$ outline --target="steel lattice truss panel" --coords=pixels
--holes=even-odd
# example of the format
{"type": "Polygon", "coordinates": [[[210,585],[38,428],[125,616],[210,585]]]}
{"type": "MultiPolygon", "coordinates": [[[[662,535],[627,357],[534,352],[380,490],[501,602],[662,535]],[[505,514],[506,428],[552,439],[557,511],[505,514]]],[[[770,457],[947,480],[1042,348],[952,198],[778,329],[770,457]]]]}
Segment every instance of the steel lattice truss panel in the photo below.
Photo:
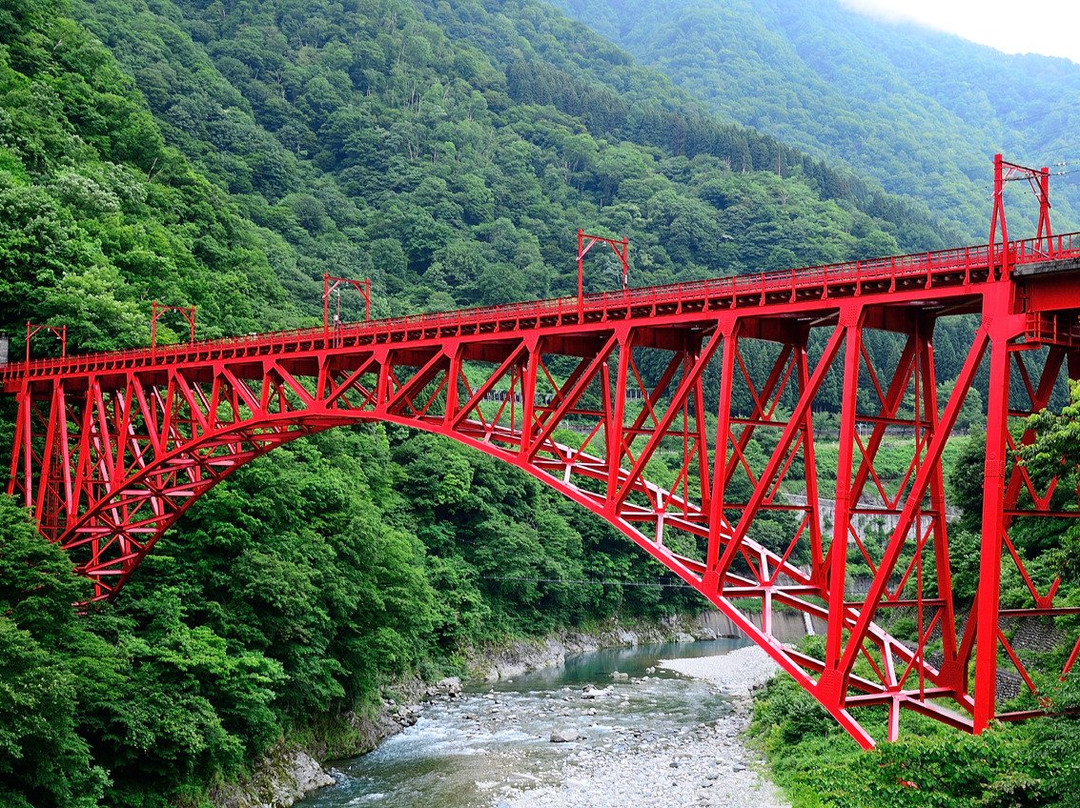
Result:
{"type": "Polygon", "coordinates": [[[1080,377],[1080,278],[1080,238],[1074,235],[815,269],[398,319],[341,328],[272,334],[165,348],[23,363],[0,369],[0,379],[19,402],[10,489],[31,509],[45,535],[64,546],[96,586],[96,600],[113,597],[161,535],[198,497],[238,467],[297,437],[357,421],[392,422],[446,436],[521,468],[606,520],[719,608],[805,688],[865,747],[874,743],[854,708],[885,704],[892,738],[904,707],[971,731],[981,731],[997,715],[995,679],[1000,665],[1037,690],[1030,667],[1008,641],[1001,621],[1066,613],[1053,605],[1057,582],[1033,581],[1008,536],[1012,521],[1030,513],[1076,517],[1014,463],[1009,449],[1033,439],[1019,420],[1045,406],[1060,376],[1080,377]],[[942,457],[977,373],[988,374],[986,473],[978,597],[974,606],[954,604],[942,457]],[[947,396],[938,388],[933,343],[941,319],[965,315],[975,322],[959,376],[947,396]],[[824,639],[822,656],[809,657],[784,643],[773,630],[779,610],[799,613],[824,639]],[[1018,571],[1032,596],[1026,608],[1001,608],[1001,569],[1009,564],[1018,571]],[[813,416],[824,389],[841,393],[840,421],[822,436],[813,416]],[[883,473],[881,447],[898,434],[910,448],[900,475],[883,473]],[[916,623],[916,641],[901,641],[880,627],[889,610],[902,610],[916,623]],[[839,445],[827,460],[814,449],[824,438],[839,445]],[[762,517],[771,514],[773,528],[762,534],[762,517]]]}

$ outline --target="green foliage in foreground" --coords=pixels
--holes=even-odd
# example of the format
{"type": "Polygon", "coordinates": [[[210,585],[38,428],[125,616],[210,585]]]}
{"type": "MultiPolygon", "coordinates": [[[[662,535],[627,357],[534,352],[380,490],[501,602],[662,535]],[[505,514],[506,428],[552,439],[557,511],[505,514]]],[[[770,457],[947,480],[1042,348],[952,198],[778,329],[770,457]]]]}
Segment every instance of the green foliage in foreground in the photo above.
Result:
{"type": "MultiPolygon", "coordinates": [[[[889,808],[897,807],[982,808],[1074,807],[1080,804],[1076,786],[1080,772],[1080,718],[1066,716],[993,726],[979,737],[969,736],[921,716],[904,712],[898,742],[881,744],[871,752],[863,752],[813,698],[788,677],[777,677],[756,696],[751,732],[765,752],[777,782],[784,787],[795,808],[889,808]]],[[[969,604],[976,591],[985,435],[972,435],[955,456],[948,480],[963,514],[950,531],[954,594],[959,604],[969,604]]],[[[1016,520],[1009,535],[1036,582],[1062,578],[1057,604],[1076,604],[1080,587],[1080,543],[1076,539],[1075,520],[1016,520]]],[[[1027,422],[1036,432],[1036,440],[1018,453],[1040,489],[1051,476],[1060,476],[1060,490],[1075,492],[1077,473],[1075,458],[1080,456],[1080,385],[1072,385],[1070,402],[1057,412],[1042,411],[1027,422]]],[[[1040,701],[1025,693],[1013,703],[1019,709],[1045,708],[1057,713],[1074,709],[1080,702],[1080,679],[1074,671],[1062,683],[1053,672],[1061,670],[1070,644],[1039,654],[1019,649],[1036,664],[1040,701]]],[[[1001,595],[1003,605],[1030,606],[1030,598],[1011,563],[1003,563],[1001,595]]],[[[887,725],[884,708],[865,708],[854,715],[872,732],[887,725]]],[[[1057,627],[1066,638],[1077,635],[1074,618],[1057,618],[1057,627]]],[[[897,620],[889,630],[904,635],[897,620]]],[[[805,644],[819,643],[821,638],[807,638],[805,644]]],[[[1064,497],[1055,507],[1067,508],[1064,497]]],[[[1010,665],[1002,658],[1003,671],[1010,665]]]]}
{"type": "Polygon", "coordinates": [[[185,622],[186,612],[175,589],[163,588],[149,597],[132,601],[124,612],[106,608],[83,619],[71,608],[73,600],[87,597],[86,581],[75,576],[65,553],[42,539],[24,512],[5,496],[0,499],[0,804],[14,808],[137,806],[144,808],[176,804],[200,789],[191,787],[239,770],[247,750],[277,737],[276,714],[271,705],[285,679],[278,664],[266,656],[235,647],[207,627],[185,622]]]}
{"type": "Polygon", "coordinates": [[[336,430],[297,442],[244,469],[209,494],[184,527],[165,535],[117,601],[79,617],[70,605],[88,596],[86,581],[74,575],[66,555],[39,535],[21,507],[0,496],[0,806],[144,808],[198,805],[213,784],[235,778],[282,737],[304,737],[339,755],[355,750],[347,715],[367,713],[377,705],[384,687],[411,677],[460,668],[461,655],[472,647],[618,615],[658,617],[691,604],[685,590],[566,583],[586,579],[657,581],[657,569],[629,543],[526,475],[429,436],[379,426],[336,430]]]}
{"type": "MultiPolygon", "coordinates": [[[[1080,771],[1080,721],[1074,718],[1045,719],[994,727],[976,738],[917,715],[904,713],[900,740],[881,744],[871,752],[863,752],[812,697],[786,676],[779,676],[756,695],[751,732],[765,752],[776,782],[783,787],[794,808],[912,808],[1070,808],[1079,804],[1075,788],[1080,771]]],[[[857,717],[884,727],[885,712],[875,718],[862,711],[857,717]]]]}
{"type": "MultiPolygon", "coordinates": [[[[111,349],[145,343],[148,301],[198,305],[201,336],[299,325],[316,312],[322,272],[373,276],[378,314],[568,293],[574,286],[573,235],[579,225],[630,236],[635,282],[661,282],[943,245],[946,238],[926,215],[749,130],[723,125],[661,80],[537,2],[448,4],[397,0],[203,3],[192,0],[0,0],[0,327],[14,329],[27,319],[69,323],[72,349],[111,349]],[[773,176],[778,158],[792,171],[773,176]]],[[[275,743],[372,707],[390,682],[457,666],[468,649],[513,634],[538,633],[617,615],[658,617],[697,603],[680,590],[569,581],[657,581],[657,568],[623,538],[522,473],[427,436],[368,426],[301,440],[244,469],[209,494],[158,545],[117,602],[78,618],[70,605],[88,595],[63,553],[44,543],[19,507],[0,497],[0,806],[138,808],[202,805],[211,786],[237,777],[275,743]]],[[[590,289],[613,285],[612,265],[597,257],[587,278],[590,289]]],[[[326,729],[348,752],[348,723],[326,729]]]]}

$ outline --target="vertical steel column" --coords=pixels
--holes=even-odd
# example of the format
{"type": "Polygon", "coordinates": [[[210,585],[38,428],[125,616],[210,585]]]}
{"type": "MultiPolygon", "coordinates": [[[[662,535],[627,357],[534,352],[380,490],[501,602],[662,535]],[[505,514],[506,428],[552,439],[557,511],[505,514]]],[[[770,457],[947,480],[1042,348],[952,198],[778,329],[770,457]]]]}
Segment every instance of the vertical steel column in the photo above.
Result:
{"type": "Polygon", "coordinates": [[[708,591],[720,591],[720,581],[718,569],[721,532],[725,523],[724,508],[730,423],[732,403],[731,398],[735,358],[738,342],[739,320],[729,316],[721,325],[715,339],[722,339],[719,398],[716,437],[714,447],[713,474],[709,507],[709,527],[704,584],[708,591]]]}
{"type": "Polygon", "coordinates": [[[999,153],[994,156],[994,173],[993,204],[989,236],[989,255],[988,278],[995,279],[995,246],[996,232],[999,222],[1000,224],[1003,249],[1002,256],[1001,277],[1007,277],[1008,245],[1008,235],[1003,196],[1004,183],[1003,176],[1003,155],[999,153]]]}
{"type": "Polygon", "coordinates": [[[323,309],[324,344],[328,344],[329,332],[329,302],[330,286],[328,273],[324,273],[323,309]]]}
{"type": "Polygon", "coordinates": [[[49,414],[46,427],[44,444],[40,458],[40,466],[38,470],[38,488],[35,507],[33,511],[35,520],[44,531],[51,534],[50,538],[55,540],[55,530],[58,526],[55,520],[50,523],[45,521],[49,494],[49,480],[57,451],[56,440],[59,429],[58,419],[64,417],[60,408],[63,398],[58,396],[62,386],[57,379],[53,383],[53,392],[49,399],[49,414]],[[55,528],[50,532],[49,527],[55,528]]]}
{"type": "MultiPolygon", "coordinates": [[[[527,342],[528,354],[525,363],[524,371],[521,375],[522,399],[521,449],[520,456],[522,460],[528,460],[531,451],[534,415],[536,403],[537,387],[536,383],[541,350],[539,341],[535,339],[527,342]]],[[[511,401],[514,394],[511,387],[511,401]]]]}
{"type": "MultiPolygon", "coordinates": [[[[824,567],[823,544],[820,516],[816,458],[813,433],[813,415],[812,408],[808,408],[804,417],[803,440],[804,481],[806,488],[807,526],[811,548],[811,579],[818,586],[824,587],[827,573],[824,567]]],[[[796,347],[796,360],[800,395],[809,387],[810,377],[806,338],[803,338],[796,347]]]]}
{"type": "MultiPolygon", "coordinates": [[[[74,491],[72,477],[71,439],[68,430],[68,409],[67,398],[62,384],[58,384],[56,394],[57,398],[56,403],[61,414],[59,425],[60,432],[59,449],[61,453],[61,460],[63,479],[63,496],[56,516],[58,527],[62,508],[65,526],[77,510],[77,506],[74,502],[74,491]]],[[[57,538],[61,534],[58,529],[57,538]]]]}
{"type": "Polygon", "coordinates": [[[819,691],[828,704],[839,706],[846,690],[845,677],[840,669],[845,614],[844,603],[847,551],[852,509],[852,479],[862,342],[863,310],[860,304],[848,304],[841,309],[841,323],[844,327],[845,348],[839,446],[836,480],[834,530],[830,552],[828,633],[826,638],[825,667],[819,682],[819,691]]]}
{"type": "MultiPolygon", "coordinates": [[[[617,498],[622,460],[627,448],[625,441],[634,442],[634,433],[627,435],[624,429],[625,406],[627,379],[634,338],[634,333],[629,327],[621,325],[616,330],[618,342],[618,360],[615,387],[611,393],[610,408],[607,414],[608,421],[606,438],[607,446],[607,496],[608,507],[614,507],[617,498]]],[[[606,362],[602,370],[606,389],[610,384],[610,374],[606,362]]],[[[671,407],[677,404],[673,401],[671,407]]]]}
{"type": "Polygon", "coordinates": [[[582,324],[584,317],[583,282],[584,234],[583,230],[579,228],[577,232],[577,307],[578,325],[582,324]]]}
{"type": "Polygon", "coordinates": [[[19,407],[21,434],[21,446],[23,454],[23,471],[24,505],[29,509],[33,507],[34,484],[33,451],[32,441],[33,437],[33,401],[28,383],[23,388],[19,407]]]}
{"type": "Polygon", "coordinates": [[[450,360],[447,372],[448,384],[446,394],[446,402],[443,419],[444,424],[451,425],[457,412],[459,395],[458,386],[459,376],[462,370],[462,359],[463,345],[459,342],[445,350],[450,360]]]}
{"type": "MultiPolygon", "coordinates": [[[[376,394],[375,409],[384,413],[393,393],[393,381],[391,373],[392,354],[388,346],[379,346],[374,353],[379,366],[376,381],[376,394]]],[[[264,374],[269,375],[269,369],[264,374]]]]}
{"type": "Polygon", "coordinates": [[[977,592],[975,651],[976,661],[974,719],[974,732],[981,733],[995,716],[1001,567],[1003,541],[1009,407],[1010,367],[1008,318],[1010,285],[1003,282],[988,289],[983,302],[983,317],[987,327],[990,345],[989,376],[979,581],[977,592]]]}
{"type": "Polygon", "coordinates": [[[1050,219],[1049,182],[1049,167],[1043,167],[1038,171],[1039,218],[1037,232],[1037,243],[1040,249],[1044,249],[1048,257],[1052,257],[1052,247],[1053,243],[1050,219]],[[1045,248],[1042,246],[1045,239],[1045,248]]]}
{"type": "MultiPolygon", "coordinates": [[[[17,402],[17,409],[16,422],[13,439],[12,458],[10,466],[7,490],[8,495],[15,497],[19,473],[20,461],[29,451],[29,446],[26,441],[24,423],[29,417],[30,400],[28,383],[24,381],[21,386],[16,396],[17,402]]],[[[29,508],[29,499],[25,499],[23,504],[29,508]]],[[[24,496],[29,497],[28,493],[24,489],[24,496]]]]}
{"type": "MultiPolygon", "coordinates": [[[[948,547],[945,493],[942,462],[939,458],[932,461],[932,475],[930,481],[930,505],[933,521],[935,570],[937,581],[938,597],[942,600],[940,624],[942,636],[943,660],[941,667],[944,683],[962,693],[967,683],[962,681],[956,666],[957,647],[950,561],[948,547]]],[[[924,459],[939,428],[939,415],[932,338],[935,321],[929,318],[920,319],[917,329],[918,351],[922,383],[923,414],[926,421],[924,459]]]]}
{"type": "MultiPolygon", "coordinates": [[[[698,447],[698,471],[700,491],[700,505],[704,513],[711,513],[710,473],[707,430],[704,397],[704,369],[699,373],[694,385],[693,393],[698,447]]],[[[715,350],[715,342],[721,339],[720,334],[715,334],[710,342],[709,349],[710,353],[715,350]]],[[[703,347],[699,344],[697,352],[698,357],[703,347]]]]}

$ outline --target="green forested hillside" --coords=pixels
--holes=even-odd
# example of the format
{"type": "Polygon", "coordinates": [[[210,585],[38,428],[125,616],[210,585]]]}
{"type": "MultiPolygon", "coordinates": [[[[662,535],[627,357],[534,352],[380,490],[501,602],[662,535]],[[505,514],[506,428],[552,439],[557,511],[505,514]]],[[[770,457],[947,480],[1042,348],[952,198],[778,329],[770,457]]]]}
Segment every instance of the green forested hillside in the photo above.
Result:
{"type": "MultiPolygon", "coordinates": [[[[321,273],[374,276],[377,314],[557,294],[572,288],[574,232],[580,226],[627,235],[634,249],[634,283],[647,283],[942,246],[961,239],[922,210],[754,132],[721,123],[655,73],[636,68],[617,50],[536,2],[502,8],[463,3],[452,8],[396,1],[357,4],[248,2],[229,5],[108,1],[74,4],[66,11],[80,21],[55,16],[53,3],[9,3],[5,13],[3,159],[0,166],[7,210],[0,242],[13,267],[30,254],[41,293],[29,307],[0,309],[4,325],[69,313],[90,288],[108,288],[123,327],[103,332],[104,302],[95,297],[84,322],[73,323],[73,345],[93,348],[129,343],[145,334],[138,315],[152,298],[199,306],[205,335],[293,323],[298,312],[316,313],[321,273]],[[40,217],[55,238],[26,242],[26,224],[40,217]],[[790,168],[782,180],[771,171],[777,161],[790,168]]],[[[611,285],[601,266],[588,280],[593,289],[611,285]]]]}
{"type": "Polygon", "coordinates": [[[223,191],[198,173],[184,155],[165,141],[140,92],[107,51],[74,20],[56,17],[54,4],[13,3],[0,6],[0,220],[0,322],[15,333],[26,318],[41,322],[62,318],[68,325],[73,346],[101,349],[147,341],[146,308],[154,297],[170,304],[198,300],[208,336],[296,322],[296,310],[266,259],[273,239],[236,214],[223,191]]]}
{"type": "MultiPolygon", "coordinates": [[[[627,235],[632,243],[636,284],[840,259],[853,255],[943,245],[957,236],[935,225],[929,216],[752,131],[722,124],[656,74],[635,68],[622,53],[538,3],[437,5],[379,2],[340,5],[316,1],[307,3],[166,4],[88,3],[78,11],[143,89],[164,133],[235,199],[247,217],[287,239],[292,254],[279,256],[281,276],[297,272],[291,291],[309,300],[318,296],[309,279],[326,270],[373,275],[384,312],[562,294],[572,289],[574,233],[581,226],[627,235]],[[779,151],[800,174],[785,181],[767,177],[779,151]]],[[[612,283],[600,270],[589,281],[596,289],[612,283]]]]}
{"type": "MultiPolygon", "coordinates": [[[[403,2],[197,4],[119,0],[97,3],[3,0],[0,20],[0,325],[16,333],[24,321],[68,323],[73,351],[145,344],[150,301],[197,306],[201,336],[314,323],[323,273],[373,277],[377,314],[538,296],[570,290],[574,232],[579,225],[631,237],[634,281],[643,283],[937,246],[953,239],[923,211],[750,130],[721,124],[656,74],[633,67],[625,55],[537,4],[447,7],[403,2]],[[768,170],[778,157],[799,170],[780,179],[768,170]]],[[[691,606],[683,592],[658,586],[574,585],[557,581],[656,581],[660,573],[622,539],[529,478],[460,449],[397,429],[338,430],[275,452],[212,492],[163,540],[117,603],[78,617],[69,604],[86,597],[85,584],[8,499],[0,502],[0,797],[5,807],[199,805],[212,784],[233,778],[281,738],[306,738],[333,752],[352,749],[347,715],[372,709],[388,681],[452,668],[465,649],[501,638],[622,615],[655,618],[691,606]],[[515,558],[514,576],[537,582],[506,582],[505,558],[515,558]]],[[[595,289],[615,282],[599,260],[588,280],[595,289]]]]}
{"type": "MultiPolygon", "coordinates": [[[[985,238],[989,217],[990,159],[1001,150],[1008,159],[1035,166],[1080,162],[1080,144],[1072,134],[1080,120],[1080,66],[1063,59],[1038,56],[1009,56],[954,36],[910,25],[889,24],[854,12],[834,0],[682,0],[661,4],[632,0],[556,0],[559,5],[633,54],[641,63],[654,66],[728,118],[756,128],[817,155],[843,160],[862,174],[876,178],[891,192],[925,200],[933,210],[963,228],[967,239],[985,238]]],[[[1059,229],[1075,230],[1080,221],[1080,186],[1071,175],[1051,183],[1059,229]]],[[[1020,211],[1028,201],[1017,192],[1009,202],[1020,211]]]]}
{"type": "MultiPolygon", "coordinates": [[[[372,277],[376,315],[567,293],[573,285],[577,227],[629,236],[635,285],[952,245],[962,234],[914,203],[753,130],[725,123],[666,79],[540,2],[307,1],[0,0],[0,327],[17,333],[24,321],[68,323],[73,351],[145,344],[150,301],[197,306],[200,336],[312,324],[319,315],[322,273],[372,277]]],[[[277,450],[211,492],[158,546],[116,604],[77,618],[68,605],[86,594],[59,552],[43,544],[18,508],[5,498],[0,507],[0,803],[13,806],[197,806],[211,784],[233,778],[278,739],[315,738],[329,752],[349,750],[348,714],[370,710],[387,682],[454,667],[468,648],[502,638],[622,615],[656,618],[693,605],[681,591],[657,586],[569,585],[560,580],[657,581],[659,570],[613,532],[522,474],[439,441],[390,427],[336,431],[277,450]],[[504,581],[506,557],[529,583],[504,581]]],[[[586,280],[593,289],[615,285],[614,268],[596,260],[586,280]]]]}

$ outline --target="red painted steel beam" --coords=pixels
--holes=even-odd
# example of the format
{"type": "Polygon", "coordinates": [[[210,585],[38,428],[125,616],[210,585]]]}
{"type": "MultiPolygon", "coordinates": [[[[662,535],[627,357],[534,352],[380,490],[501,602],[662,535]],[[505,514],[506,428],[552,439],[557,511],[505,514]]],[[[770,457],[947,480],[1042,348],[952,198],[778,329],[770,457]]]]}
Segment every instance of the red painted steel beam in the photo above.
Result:
{"type": "Polygon", "coordinates": [[[327,333],[318,329],[15,364],[0,368],[0,383],[18,399],[9,487],[31,510],[45,534],[65,547],[96,586],[96,599],[113,598],[162,534],[204,493],[242,465],[297,437],[351,422],[387,421],[438,434],[515,465],[603,518],[714,604],[811,693],[865,747],[875,742],[857,715],[868,704],[888,705],[887,736],[895,738],[902,708],[978,732],[997,714],[993,678],[1001,652],[1022,678],[1029,672],[996,627],[999,617],[1048,614],[1049,599],[1026,572],[1005,531],[1027,480],[1003,461],[1012,442],[1009,420],[1046,402],[1066,355],[1071,376],[1080,372],[1077,348],[1067,341],[1080,301],[1073,262],[1080,261],[1080,236],[1050,236],[1048,218],[1036,240],[753,276],[354,324],[327,333]],[[952,599],[942,460],[944,448],[988,348],[991,391],[986,469],[990,495],[984,512],[979,597],[960,642],[952,599]],[[977,312],[983,314],[955,388],[939,413],[932,343],[933,323],[938,317],[977,312]],[[827,470],[815,448],[814,405],[830,375],[844,391],[836,468],[827,470]],[[817,660],[786,646],[773,631],[775,609],[793,609],[826,631],[826,655],[817,660]],[[1017,412],[1007,402],[1011,361],[1048,338],[1061,340],[1034,383],[1021,371],[1031,405],[1017,412]],[[889,429],[911,431],[914,452],[898,492],[887,493],[875,463],[889,429]],[[995,588],[1001,564],[1016,562],[1034,597],[1029,609],[1002,611],[995,588]],[[758,518],[768,510],[802,513],[797,530],[777,552],[755,541],[758,518]],[[838,480],[831,550],[826,555],[818,511],[821,471],[838,480]],[[877,513],[897,518],[879,559],[869,553],[856,520],[877,513]],[[916,609],[918,640],[902,643],[876,622],[881,609],[916,609]],[[869,330],[904,343],[895,363],[877,368],[865,346],[869,330]],[[646,478],[650,460],[673,454],[674,481],[661,487],[646,478]],[[872,576],[867,594],[852,593],[847,582],[861,563],[859,552],[872,576]],[[733,475],[745,472],[752,491],[746,503],[729,501],[733,475]],[[787,502],[781,484],[790,475],[806,489],[806,504],[787,502]],[[662,354],[653,376],[643,372],[635,351],[662,354]],[[941,633],[942,668],[926,661],[933,634],[941,633]],[[812,332],[829,335],[815,361],[807,348],[812,332]],[[771,345],[765,365],[747,360],[754,345],[771,345]],[[928,594],[923,566],[933,558],[937,593],[928,594]],[[563,357],[571,372],[555,375],[553,357],[563,357]],[[791,560],[808,543],[808,569],[791,560]],[[763,441],[765,457],[749,456],[754,439],[763,441]],[[727,524],[724,511],[738,505],[737,525],[727,524]],[[703,384],[715,366],[720,370],[716,388],[703,384]],[[974,654],[976,671],[970,688],[966,672],[974,654]]]}

